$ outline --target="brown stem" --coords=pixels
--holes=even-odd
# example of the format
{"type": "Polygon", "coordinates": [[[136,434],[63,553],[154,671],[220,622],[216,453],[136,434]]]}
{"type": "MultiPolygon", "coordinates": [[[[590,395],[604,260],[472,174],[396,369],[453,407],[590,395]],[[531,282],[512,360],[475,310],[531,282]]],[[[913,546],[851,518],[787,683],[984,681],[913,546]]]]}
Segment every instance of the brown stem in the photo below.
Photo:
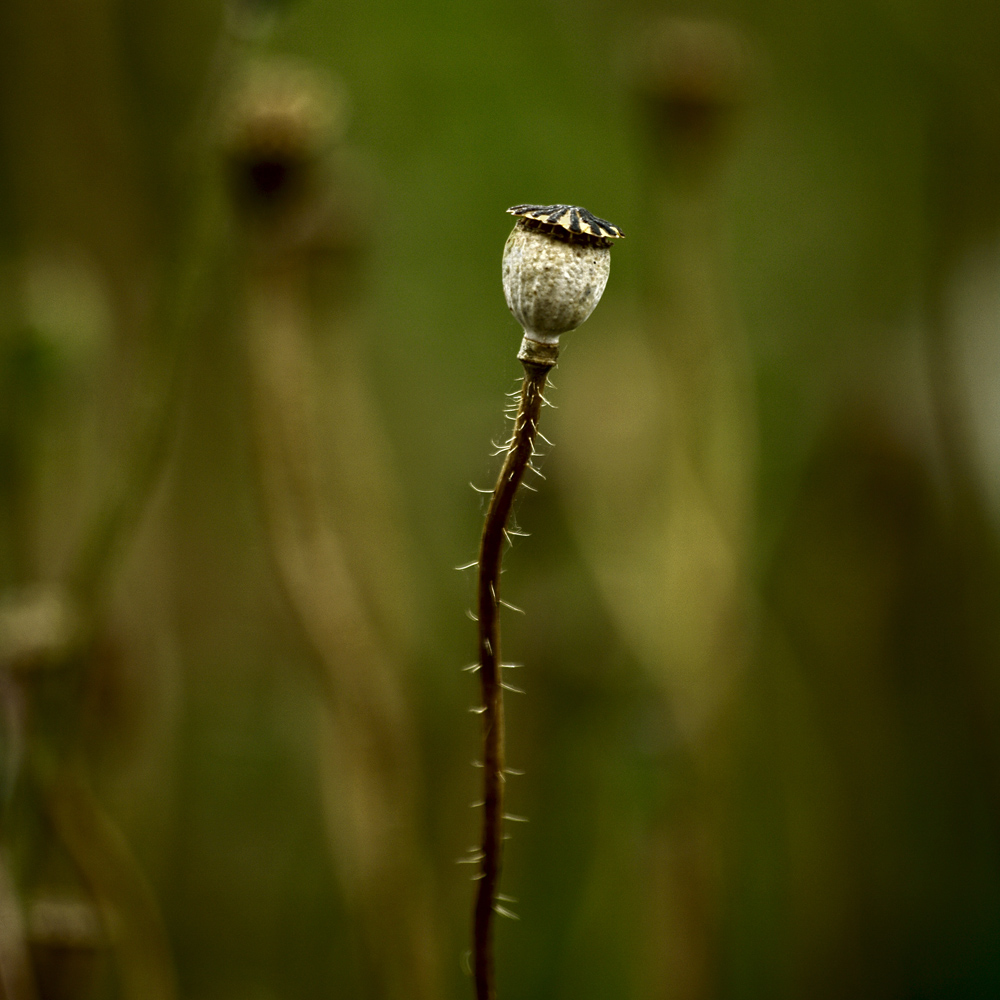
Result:
{"type": "Polygon", "coordinates": [[[492,930],[496,894],[500,876],[503,840],[504,724],[500,652],[499,587],[504,536],[513,501],[532,456],[545,383],[558,355],[557,344],[541,344],[525,337],[519,355],[525,371],[514,428],[503,465],[487,512],[480,546],[477,601],[479,661],[483,711],[484,769],[483,820],[480,873],[473,915],[474,976],[477,1000],[496,1000],[492,930]]]}
{"type": "Polygon", "coordinates": [[[26,933],[15,881],[12,875],[5,845],[0,845],[0,995],[8,1000],[36,1000],[38,995],[26,938],[26,933]]]}
{"type": "MultiPolygon", "coordinates": [[[[416,826],[420,768],[413,725],[396,663],[368,610],[364,588],[355,572],[324,495],[322,452],[315,423],[306,271],[294,259],[265,261],[253,271],[248,314],[249,375],[258,473],[269,554],[289,609],[308,644],[321,688],[325,713],[321,763],[328,835],[338,874],[356,916],[363,952],[378,986],[373,993],[385,1000],[425,1000],[438,995],[432,942],[434,933],[416,826]],[[352,794],[342,792],[347,780],[352,794]]],[[[371,426],[352,425],[371,436],[371,426]]]]}

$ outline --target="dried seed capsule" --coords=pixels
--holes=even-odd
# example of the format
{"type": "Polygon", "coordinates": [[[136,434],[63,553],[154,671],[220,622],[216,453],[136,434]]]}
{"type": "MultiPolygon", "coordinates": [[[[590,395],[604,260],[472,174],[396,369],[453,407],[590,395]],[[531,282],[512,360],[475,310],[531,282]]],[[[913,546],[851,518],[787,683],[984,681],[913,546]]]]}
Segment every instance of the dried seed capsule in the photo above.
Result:
{"type": "Polygon", "coordinates": [[[617,227],[582,208],[564,205],[546,206],[518,205],[507,210],[519,219],[506,243],[503,258],[503,284],[508,307],[524,329],[526,339],[545,344],[557,344],[560,334],[576,328],[590,316],[606,287],[610,266],[610,249],[614,240],[625,235],[617,227]]]}
{"type": "Polygon", "coordinates": [[[304,66],[283,59],[253,65],[227,102],[222,120],[222,147],[231,195],[240,211],[250,218],[273,220],[317,198],[325,159],[333,142],[341,136],[346,116],[346,100],[336,83],[304,66]]]}

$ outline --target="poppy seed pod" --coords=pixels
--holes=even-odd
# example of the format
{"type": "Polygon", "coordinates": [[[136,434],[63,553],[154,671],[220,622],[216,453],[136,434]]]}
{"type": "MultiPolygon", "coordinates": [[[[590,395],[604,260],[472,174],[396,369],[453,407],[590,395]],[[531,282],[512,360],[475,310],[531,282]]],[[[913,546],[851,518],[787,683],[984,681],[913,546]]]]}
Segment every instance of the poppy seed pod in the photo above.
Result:
{"type": "Polygon", "coordinates": [[[559,335],[580,326],[592,313],[606,286],[610,267],[610,250],[613,240],[624,235],[617,227],[582,208],[563,205],[540,206],[520,205],[506,210],[519,218],[505,245],[502,271],[505,296],[509,308],[524,330],[526,339],[544,344],[557,344],[559,335]]]}
{"type": "Polygon", "coordinates": [[[276,60],[253,65],[228,99],[221,122],[222,144],[230,191],[238,208],[249,218],[273,221],[315,203],[324,187],[324,168],[332,145],[341,138],[346,118],[346,99],[336,83],[295,62],[276,60]]]}

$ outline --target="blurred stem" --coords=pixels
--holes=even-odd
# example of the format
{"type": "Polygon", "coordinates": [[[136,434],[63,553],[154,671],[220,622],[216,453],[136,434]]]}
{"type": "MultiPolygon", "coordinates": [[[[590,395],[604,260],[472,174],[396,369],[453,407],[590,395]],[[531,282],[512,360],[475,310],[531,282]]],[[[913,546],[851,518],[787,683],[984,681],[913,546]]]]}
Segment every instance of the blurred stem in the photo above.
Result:
{"type": "Polygon", "coordinates": [[[499,612],[501,563],[506,526],[517,490],[530,466],[547,377],[557,358],[558,346],[540,344],[525,337],[519,356],[525,371],[517,413],[508,449],[486,516],[479,553],[477,602],[479,665],[483,713],[483,766],[484,774],[483,817],[480,875],[473,913],[474,976],[477,1000],[496,1000],[493,942],[493,921],[502,862],[504,766],[504,714],[499,612]]]}
{"type": "Polygon", "coordinates": [[[927,318],[924,327],[924,339],[931,410],[943,462],[950,498],[957,510],[959,523],[979,525],[982,515],[976,486],[975,463],[970,451],[971,435],[965,396],[956,366],[953,331],[948,312],[949,278],[958,271],[956,255],[946,246],[938,251],[928,277],[925,303],[927,318]]]}
{"type": "Polygon", "coordinates": [[[0,844],[0,995],[6,1000],[36,1000],[37,992],[26,941],[25,928],[16,886],[11,872],[6,850],[0,844]]]}
{"type": "Polygon", "coordinates": [[[329,668],[319,673],[329,703],[342,707],[348,691],[365,689],[370,668],[380,677],[388,665],[364,609],[363,600],[349,567],[340,539],[326,516],[322,494],[318,449],[313,437],[312,400],[305,337],[304,279],[295,266],[279,266],[256,274],[250,310],[250,378],[253,400],[259,468],[272,557],[293,614],[324,666],[337,665],[337,680],[329,668]]]}
{"type": "Polygon", "coordinates": [[[123,1000],[174,1000],[177,991],[168,937],[153,891],[121,832],[101,807],[78,767],[65,766],[58,777],[46,783],[46,804],[55,827],[100,909],[106,933],[114,944],[123,1000]]]}
{"type": "Polygon", "coordinates": [[[374,995],[391,1000],[430,1000],[436,995],[433,926],[417,842],[415,803],[419,781],[418,753],[412,723],[391,659],[375,628],[341,540],[329,518],[323,496],[320,451],[316,440],[309,344],[308,292],[301,260],[270,260],[253,273],[249,309],[249,368],[258,468],[270,554],[289,609],[310,647],[331,725],[327,819],[339,875],[353,905],[358,907],[369,973],[379,985],[374,995]]]}
{"type": "MultiPolygon", "coordinates": [[[[69,574],[70,588],[77,600],[91,611],[97,611],[106,595],[108,583],[124,541],[134,532],[166,463],[177,422],[182,395],[185,355],[220,255],[221,242],[216,234],[222,231],[217,201],[206,189],[191,209],[192,219],[173,252],[165,279],[158,313],[153,319],[148,340],[151,348],[146,370],[151,381],[144,396],[149,400],[134,417],[138,428],[129,446],[123,472],[110,490],[110,495],[92,519],[69,574]]],[[[207,179],[200,179],[199,186],[207,188],[207,179]]]]}
{"type": "MultiPolygon", "coordinates": [[[[68,563],[66,581],[78,630],[70,646],[62,651],[62,661],[83,675],[94,668],[94,644],[105,625],[105,612],[119,563],[134,536],[165,469],[178,424],[190,345],[221,258],[220,200],[212,180],[209,137],[214,126],[215,86],[208,86],[189,139],[195,158],[186,179],[187,198],[165,250],[154,305],[141,330],[139,378],[120,404],[120,416],[130,431],[125,447],[68,563]]],[[[74,746],[80,739],[79,703],[62,705],[46,723],[33,764],[57,838],[64,845],[101,912],[105,931],[116,960],[119,992],[124,1000],[172,1000],[178,995],[169,938],[155,894],[121,830],[100,804],[87,779],[84,758],[74,746]]]]}
{"type": "Polygon", "coordinates": [[[68,575],[71,591],[84,608],[94,613],[91,617],[94,628],[118,554],[138,524],[165,465],[176,426],[182,395],[185,357],[222,256],[224,225],[221,199],[215,182],[215,150],[218,95],[225,91],[232,68],[243,45],[230,28],[220,35],[190,131],[184,137],[185,152],[190,156],[190,167],[180,184],[186,195],[179,207],[179,220],[172,243],[167,246],[162,284],[145,336],[150,349],[146,365],[147,381],[136,395],[135,412],[130,415],[136,429],[122,464],[124,468],[86,530],[68,575]]]}

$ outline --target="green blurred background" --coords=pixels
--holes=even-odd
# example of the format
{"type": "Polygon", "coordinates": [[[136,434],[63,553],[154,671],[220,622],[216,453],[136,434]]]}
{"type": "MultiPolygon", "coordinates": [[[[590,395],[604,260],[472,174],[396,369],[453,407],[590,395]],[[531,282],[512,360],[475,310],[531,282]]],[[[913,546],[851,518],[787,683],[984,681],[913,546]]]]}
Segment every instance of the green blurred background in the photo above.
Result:
{"type": "Polygon", "coordinates": [[[497,469],[520,332],[504,305],[498,268],[512,203],[580,203],[624,229],[602,305],[566,343],[541,431],[556,444],[515,514],[525,533],[506,555],[505,597],[527,613],[504,617],[505,658],[524,664],[508,709],[509,808],[531,822],[511,825],[503,886],[520,918],[497,928],[501,998],[965,998],[1000,996],[1000,9],[992,0],[904,0],[526,3],[5,0],[0,12],[0,987],[5,999],[464,998],[472,885],[459,859],[478,838],[476,694],[471,574],[485,498],[497,469]]]}

